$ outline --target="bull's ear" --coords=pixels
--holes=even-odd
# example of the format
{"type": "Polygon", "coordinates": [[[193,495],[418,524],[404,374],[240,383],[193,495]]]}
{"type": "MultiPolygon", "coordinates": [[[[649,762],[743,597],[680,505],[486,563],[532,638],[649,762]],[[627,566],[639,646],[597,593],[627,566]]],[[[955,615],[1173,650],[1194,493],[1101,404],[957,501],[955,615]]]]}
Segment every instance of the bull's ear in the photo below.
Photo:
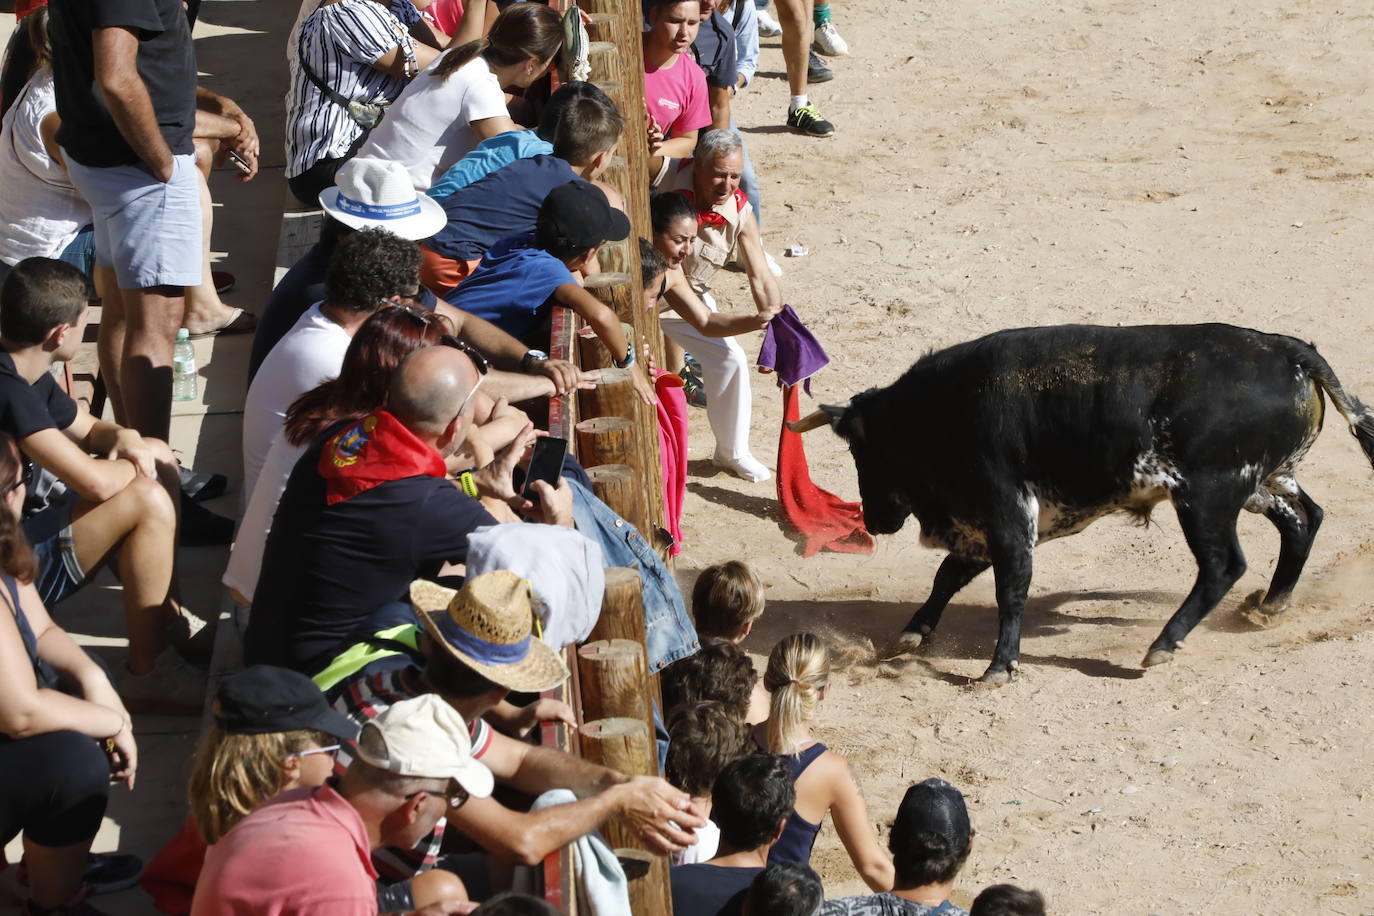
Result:
{"type": "Polygon", "coordinates": [[[833,405],[821,404],[820,409],[829,419],[833,431],[847,440],[853,441],[862,437],[862,428],[860,417],[850,409],[850,405],[833,405]]]}

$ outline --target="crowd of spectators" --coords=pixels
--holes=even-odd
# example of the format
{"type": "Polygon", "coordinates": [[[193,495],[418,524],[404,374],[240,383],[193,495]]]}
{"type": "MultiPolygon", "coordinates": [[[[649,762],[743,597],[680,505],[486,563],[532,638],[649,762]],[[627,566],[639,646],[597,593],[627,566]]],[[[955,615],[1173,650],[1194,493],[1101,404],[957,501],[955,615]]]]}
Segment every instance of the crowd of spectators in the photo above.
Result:
{"type": "MultiPolygon", "coordinates": [[[[939,778],[909,788],[883,848],[849,762],[815,738],[831,675],[826,642],[804,631],[776,642],[761,679],[743,647],[765,609],[764,584],[740,561],[701,571],[688,604],[652,542],[597,498],[574,456],[547,480],[527,471],[548,398],[598,384],[599,375],[547,354],[552,311],[575,312],[650,405],[658,373],[681,371],[710,420],[716,466],[751,483],[771,476],[750,450],[751,372],[738,336],[765,329],[783,307],[778,265],[763,247],[758,177],[731,110],[731,97],[755,81],[760,36],[781,35],[790,93],[786,125],[815,138],[833,133],[807,88],[834,76],[818,57],[848,53],[825,4],[777,0],[778,23],[754,0],[644,0],[644,112],[627,112],[586,81],[544,90],[571,27],[547,4],[509,0],[304,0],[286,43],[285,184],[302,205],[321,208],[320,238],[275,287],[258,318],[219,299],[233,279],[210,271],[210,170],[227,166],[257,178],[258,128],[237,102],[197,85],[194,0],[30,0],[5,59],[0,180],[0,603],[0,843],[22,836],[25,914],[100,914],[91,897],[140,883],[163,914],[551,913],[530,894],[532,866],[573,843],[595,859],[607,819],[627,824],[647,851],[671,857],[672,906],[677,914],[965,913],[949,901],[974,835],[962,793],[939,778]],[[115,780],[133,790],[140,767],[132,714],[200,712],[214,628],[200,630],[179,599],[177,546],[232,542],[223,585],[247,612],[242,669],[217,681],[187,783],[188,821],[147,866],[132,854],[90,852],[115,780]],[[664,776],[632,776],[529,740],[540,722],[578,723],[574,709],[548,696],[570,680],[562,650],[592,632],[608,566],[641,571],[649,670],[662,673],[662,709],[654,709],[664,776]],[[225,488],[222,476],[181,466],[169,446],[174,344],[182,328],[192,337],[255,332],[242,424],[243,516],[238,528],[199,504],[225,488]],[[80,648],[49,614],[105,565],[118,573],[128,651],[110,670],[80,648]],[[585,288],[610,244],[633,246],[641,261],[645,310],[661,310],[669,365],[656,367],[612,310],[585,288]],[[94,305],[101,306],[97,353],[113,419],[94,416],[59,383],[58,366],[76,356],[94,305]],[[642,144],[652,182],[651,225],[634,226],[604,173],[627,144],[642,144]],[[808,861],[827,816],[871,895],[830,899],[808,861]],[[746,273],[753,309],[729,313],[711,289],[718,270],[734,266],[746,273]]],[[[973,914],[1044,913],[1039,894],[1000,884],[978,894],[973,914]]]]}

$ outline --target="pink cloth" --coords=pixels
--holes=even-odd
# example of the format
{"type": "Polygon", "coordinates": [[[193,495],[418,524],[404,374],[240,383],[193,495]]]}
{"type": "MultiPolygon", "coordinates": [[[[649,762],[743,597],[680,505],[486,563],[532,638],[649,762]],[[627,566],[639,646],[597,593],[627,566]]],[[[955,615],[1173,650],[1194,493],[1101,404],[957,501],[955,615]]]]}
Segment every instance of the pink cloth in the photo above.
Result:
{"type": "Polygon", "coordinates": [[[364,822],[352,805],[329,785],[287,791],[252,812],[209,849],[196,890],[190,916],[377,916],[376,877],[364,822]]]}
{"type": "Polygon", "coordinates": [[[697,130],[711,123],[705,73],[689,55],[679,54],[675,62],[665,68],[651,68],[645,63],[645,99],[648,110],[667,138],[675,137],[692,130],[697,130]]]}
{"type": "Polygon", "coordinates": [[[140,879],[140,886],[152,897],[154,907],[160,912],[174,916],[184,916],[190,912],[194,893],[203,865],[207,849],[198,832],[194,819],[188,818],[180,831],[147,865],[140,879]]]}
{"type": "Polygon", "coordinates": [[[463,17],[464,7],[462,0],[435,0],[422,12],[426,17],[432,20],[436,27],[442,32],[452,37],[457,30],[463,17]]]}
{"type": "Polygon", "coordinates": [[[660,448],[665,511],[665,526],[675,541],[669,554],[676,557],[681,551],[682,540],[681,520],[685,498],[687,470],[688,429],[687,406],[682,379],[676,374],[660,372],[655,380],[660,448]]]}

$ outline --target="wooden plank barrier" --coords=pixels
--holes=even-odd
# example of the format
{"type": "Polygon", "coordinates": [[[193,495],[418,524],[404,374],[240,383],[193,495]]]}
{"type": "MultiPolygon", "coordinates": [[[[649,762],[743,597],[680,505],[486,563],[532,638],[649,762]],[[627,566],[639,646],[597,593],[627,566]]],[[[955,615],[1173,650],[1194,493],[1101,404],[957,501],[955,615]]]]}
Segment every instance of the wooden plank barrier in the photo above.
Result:
{"type": "Polygon", "coordinates": [[[647,523],[647,512],[642,483],[642,477],[634,466],[622,464],[608,464],[585,468],[596,497],[610,507],[627,523],[638,528],[647,523]]]}
{"type": "Polygon", "coordinates": [[[634,450],[633,425],[630,420],[620,417],[599,417],[580,422],[575,426],[576,440],[576,451],[580,459],[585,465],[596,466],[607,464],[627,464],[634,450]]]}
{"type": "Polygon", "coordinates": [[[647,697],[648,673],[644,646],[632,640],[614,639],[588,642],[576,650],[584,717],[589,720],[615,717],[641,719],[652,731],[652,712],[647,697]]]}

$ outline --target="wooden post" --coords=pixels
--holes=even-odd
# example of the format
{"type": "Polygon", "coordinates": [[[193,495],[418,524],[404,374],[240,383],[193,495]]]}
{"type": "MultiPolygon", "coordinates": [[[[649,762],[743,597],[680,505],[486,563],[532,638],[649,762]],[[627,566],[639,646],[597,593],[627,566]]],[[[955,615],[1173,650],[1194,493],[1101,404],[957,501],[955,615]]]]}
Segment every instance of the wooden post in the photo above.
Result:
{"type": "Polygon", "coordinates": [[[633,429],[631,421],[625,418],[608,416],[586,420],[576,424],[576,452],[584,465],[597,466],[609,464],[628,464],[634,452],[633,429]]]}
{"type": "MultiPolygon", "coordinates": [[[[604,271],[587,278],[583,285],[594,296],[614,312],[623,321],[634,324],[635,313],[634,286],[628,273],[604,271]]],[[[631,339],[631,343],[638,345],[639,341],[631,339]]],[[[622,247],[621,254],[625,251],[622,247]]]]}
{"type": "Polygon", "coordinates": [[[585,468],[591,481],[594,494],[624,520],[642,533],[648,522],[641,476],[632,466],[620,464],[610,464],[585,468]]]}
{"type": "Polygon", "coordinates": [[[602,416],[620,416],[633,419],[633,404],[637,399],[631,380],[630,369],[605,368],[600,370],[600,382],[593,388],[578,391],[579,411],[579,418],[592,418],[602,416]]]}
{"type": "Polygon", "coordinates": [[[577,664],[581,681],[582,708],[585,719],[592,720],[614,717],[641,719],[652,728],[652,714],[647,700],[648,678],[644,646],[631,640],[614,639],[588,642],[577,650],[577,664]]]}
{"type": "MultiPolygon", "coordinates": [[[[610,352],[595,334],[579,333],[578,338],[578,350],[581,368],[588,370],[613,368],[613,362],[610,352]]],[[[621,322],[622,330],[627,340],[632,340],[634,331],[633,326],[625,322],[621,322]]],[[[635,418],[626,417],[633,423],[635,418]]]]}
{"type": "MultiPolygon", "coordinates": [[[[631,775],[654,775],[657,771],[652,735],[644,722],[634,718],[614,717],[588,722],[581,728],[585,759],[631,775]]],[[[667,857],[652,854],[647,872],[637,877],[639,869],[632,869],[627,873],[631,912],[637,914],[672,914],[667,857]]],[[[638,834],[623,817],[617,816],[609,819],[601,829],[610,845],[619,853],[621,849],[631,850],[631,858],[642,862],[647,853],[638,834]]]]}
{"type": "Polygon", "coordinates": [[[608,640],[625,639],[645,644],[645,626],[641,576],[636,569],[628,567],[613,567],[605,569],[605,586],[600,617],[588,640],[608,640]]]}

